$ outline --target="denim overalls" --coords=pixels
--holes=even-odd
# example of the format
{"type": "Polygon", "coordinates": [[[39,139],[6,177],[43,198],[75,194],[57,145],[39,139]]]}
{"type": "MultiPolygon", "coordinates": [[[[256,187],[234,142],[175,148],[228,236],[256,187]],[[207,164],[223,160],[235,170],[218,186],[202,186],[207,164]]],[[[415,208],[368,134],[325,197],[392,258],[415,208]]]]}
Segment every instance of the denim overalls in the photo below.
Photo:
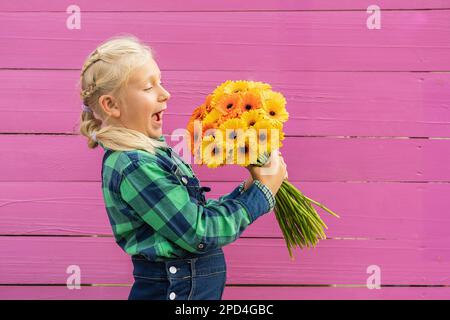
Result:
{"type": "MultiPolygon", "coordinates": [[[[177,259],[172,259],[161,262],[149,261],[144,255],[135,255],[131,257],[134,269],[133,274],[135,281],[131,289],[128,299],[131,300],[220,300],[224,291],[226,279],[226,262],[222,248],[218,248],[201,254],[196,254],[187,252],[183,258],[177,259]]],[[[182,173],[179,164],[184,161],[169,147],[167,151],[169,158],[163,156],[158,153],[155,154],[163,163],[166,168],[175,174],[182,184],[186,186],[190,196],[191,200],[201,204],[205,204],[206,200],[204,193],[211,190],[207,187],[201,187],[199,180],[195,177],[190,177],[182,173]]]]}
{"type": "Polygon", "coordinates": [[[129,300],[208,300],[220,300],[224,291],[226,279],[226,264],[224,255],[222,249],[220,248],[201,255],[187,257],[183,259],[171,260],[164,262],[152,262],[138,256],[133,256],[132,260],[134,268],[133,274],[135,281],[131,289],[129,296],[129,300]]]}

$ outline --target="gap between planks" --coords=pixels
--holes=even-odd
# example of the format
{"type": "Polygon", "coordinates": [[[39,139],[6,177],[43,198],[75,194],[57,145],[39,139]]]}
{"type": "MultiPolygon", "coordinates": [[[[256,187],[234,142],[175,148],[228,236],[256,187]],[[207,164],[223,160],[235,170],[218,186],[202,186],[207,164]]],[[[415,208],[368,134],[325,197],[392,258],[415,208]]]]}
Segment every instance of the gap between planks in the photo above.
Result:
{"type": "MultiPolygon", "coordinates": [[[[342,139],[412,139],[435,140],[450,140],[450,137],[439,137],[417,136],[373,136],[351,135],[345,136],[333,135],[294,135],[286,134],[285,137],[296,138],[319,138],[342,139]]],[[[77,133],[62,133],[40,132],[0,132],[0,135],[37,135],[60,136],[82,136],[77,133]]],[[[183,137],[176,135],[165,135],[171,137],[183,137]]],[[[190,116],[190,114],[185,114],[186,116],[190,116]]],[[[448,124],[450,125],[450,121],[448,124]]]]}
{"type": "MultiPolygon", "coordinates": [[[[319,287],[342,288],[367,288],[367,284],[226,284],[226,287],[304,287],[315,288],[319,287]]],[[[381,284],[380,287],[383,288],[425,288],[429,287],[438,288],[449,288],[450,285],[436,285],[432,284],[422,285],[415,285],[413,284],[409,285],[385,284],[381,284]]],[[[18,286],[25,287],[40,287],[44,286],[49,287],[66,287],[67,284],[25,284],[0,284],[0,287],[14,287],[18,286]]],[[[131,287],[133,284],[80,284],[81,287],[131,287]]]]}
{"type": "MultiPolygon", "coordinates": [[[[367,8],[356,8],[354,9],[283,9],[249,9],[235,10],[231,9],[227,10],[83,10],[83,12],[88,13],[120,13],[118,14],[127,13],[225,13],[229,12],[230,13],[239,12],[243,13],[250,12],[278,12],[276,13],[285,12],[289,13],[294,12],[367,12],[367,8]]],[[[381,9],[384,11],[393,11],[391,12],[400,11],[445,11],[450,10],[450,8],[391,8],[387,9],[381,9]]],[[[61,11],[51,10],[18,10],[12,11],[6,10],[8,11],[0,11],[0,13],[61,13],[61,11]]]]}

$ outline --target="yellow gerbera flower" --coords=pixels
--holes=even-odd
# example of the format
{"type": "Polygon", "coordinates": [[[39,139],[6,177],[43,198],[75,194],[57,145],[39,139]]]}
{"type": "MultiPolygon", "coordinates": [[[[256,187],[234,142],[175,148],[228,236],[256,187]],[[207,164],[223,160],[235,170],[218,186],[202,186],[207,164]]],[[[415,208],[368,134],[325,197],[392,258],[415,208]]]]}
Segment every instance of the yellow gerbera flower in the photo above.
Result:
{"type": "Polygon", "coordinates": [[[287,112],[285,107],[286,103],[286,100],[282,94],[277,92],[270,91],[266,91],[262,93],[264,100],[263,108],[266,112],[267,116],[271,119],[281,123],[283,123],[287,121],[289,117],[289,113],[287,112]]]}
{"type": "Polygon", "coordinates": [[[229,93],[229,89],[234,83],[235,82],[231,80],[227,80],[223,82],[218,86],[214,90],[212,94],[213,94],[213,96],[222,94],[225,92],[229,93]]]}
{"type": "Polygon", "coordinates": [[[236,141],[232,140],[234,141],[227,140],[229,141],[224,140],[225,144],[225,163],[228,164],[235,164],[237,163],[236,158],[237,160],[237,146],[236,141]]]}
{"type": "Polygon", "coordinates": [[[225,164],[225,149],[223,143],[215,139],[211,135],[203,138],[202,145],[202,163],[206,164],[210,168],[215,168],[225,164]]]}
{"type": "Polygon", "coordinates": [[[237,151],[236,162],[238,165],[245,166],[245,167],[251,164],[255,164],[257,163],[258,155],[258,147],[255,141],[247,140],[242,143],[241,142],[237,142],[237,151]]]}
{"type": "Polygon", "coordinates": [[[258,152],[260,153],[265,151],[269,152],[274,149],[279,149],[282,145],[282,140],[284,140],[284,134],[282,130],[282,124],[272,121],[268,119],[264,119],[257,122],[253,127],[257,131],[258,139],[258,145],[259,149],[258,152]]]}
{"type": "Polygon", "coordinates": [[[244,132],[247,128],[247,126],[245,122],[241,119],[237,118],[233,119],[230,119],[226,121],[218,127],[225,133],[224,137],[225,141],[236,141],[237,139],[239,134],[244,134],[244,132]]]}
{"type": "Polygon", "coordinates": [[[258,156],[257,141],[258,141],[257,132],[253,127],[247,128],[245,126],[245,122],[240,119],[229,119],[223,126],[219,127],[223,133],[225,131],[226,157],[226,164],[250,165],[250,162],[255,164],[258,156]]]}
{"type": "Polygon", "coordinates": [[[228,94],[235,93],[244,93],[248,90],[250,89],[250,82],[248,81],[239,80],[231,83],[227,86],[224,89],[224,93],[228,94]]]}
{"type": "Polygon", "coordinates": [[[223,97],[231,92],[230,88],[233,86],[234,82],[235,81],[228,80],[216,87],[212,94],[211,101],[211,103],[212,107],[216,107],[215,106],[219,100],[221,100],[223,97]]]}
{"type": "Polygon", "coordinates": [[[214,109],[212,111],[207,114],[203,120],[203,124],[204,126],[208,124],[216,123],[218,121],[221,116],[221,114],[218,110],[214,109]]]}
{"type": "Polygon", "coordinates": [[[252,110],[242,113],[242,114],[240,118],[246,123],[247,127],[251,127],[255,125],[256,123],[257,122],[263,119],[264,119],[265,112],[261,109],[254,109],[256,110],[252,110]]]}
{"type": "Polygon", "coordinates": [[[272,89],[271,85],[267,84],[268,83],[261,82],[249,81],[248,86],[251,91],[251,89],[264,90],[268,90],[272,89]]]}

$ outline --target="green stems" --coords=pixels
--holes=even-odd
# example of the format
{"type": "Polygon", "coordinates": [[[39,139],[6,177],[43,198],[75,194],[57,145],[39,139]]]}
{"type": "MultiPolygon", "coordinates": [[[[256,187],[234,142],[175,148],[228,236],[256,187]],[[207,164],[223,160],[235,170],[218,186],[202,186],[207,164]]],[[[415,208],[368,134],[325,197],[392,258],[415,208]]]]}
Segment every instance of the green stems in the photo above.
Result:
{"type": "Polygon", "coordinates": [[[287,181],[284,181],[282,184],[275,197],[276,201],[275,210],[275,214],[286,243],[292,261],[294,258],[292,250],[296,245],[301,248],[308,247],[314,247],[318,243],[319,239],[327,239],[323,230],[324,226],[327,230],[327,227],[311,204],[315,204],[339,219],[339,216],[321,204],[303,195],[297,188],[287,181]]]}
{"type": "MultiPolygon", "coordinates": [[[[327,239],[323,229],[329,229],[317,213],[312,204],[316,205],[323,209],[335,217],[339,218],[339,216],[323,205],[303,195],[296,187],[286,180],[281,185],[275,197],[275,205],[274,212],[286,243],[289,254],[292,261],[294,258],[292,249],[297,246],[301,248],[308,247],[315,247],[320,239],[327,239]]],[[[269,160],[269,153],[263,153],[258,158],[257,165],[262,166],[269,160]]]]}

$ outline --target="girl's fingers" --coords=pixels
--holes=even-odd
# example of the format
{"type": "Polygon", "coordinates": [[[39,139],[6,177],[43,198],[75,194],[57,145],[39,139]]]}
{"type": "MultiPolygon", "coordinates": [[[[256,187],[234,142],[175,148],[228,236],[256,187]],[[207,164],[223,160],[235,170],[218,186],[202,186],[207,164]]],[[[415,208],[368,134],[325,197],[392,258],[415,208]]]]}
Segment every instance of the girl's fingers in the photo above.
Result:
{"type": "Polygon", "coordinates": [[[288,179],[288,176],[287,165],[284,160],[282,156],[281,158],[280,156],[281,160],[282,163],[285,168],[286,173],[285,175],[285,179],[288,179]]]}

